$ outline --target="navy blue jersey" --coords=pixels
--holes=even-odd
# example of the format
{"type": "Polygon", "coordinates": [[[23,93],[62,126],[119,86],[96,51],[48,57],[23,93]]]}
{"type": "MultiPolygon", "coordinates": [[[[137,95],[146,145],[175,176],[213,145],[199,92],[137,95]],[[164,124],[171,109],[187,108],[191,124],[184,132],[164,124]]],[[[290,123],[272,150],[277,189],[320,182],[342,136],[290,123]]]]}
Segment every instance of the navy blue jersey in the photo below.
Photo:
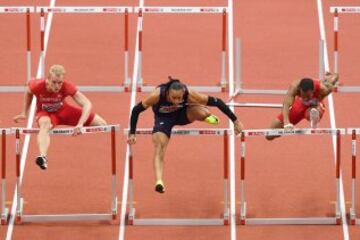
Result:
{"type": "Polygon", "coordinates": [[[182,109],[186,108],[188,99],[188,90],[186,86],[184,84],[185,91],[183,99],[183,100],[184,101],[177,105],[173,105],[171,102],[167,101],[167,95],[169,84],[162,84],[157,87],[160,89],[160,98],[158,103],[152,106],[153,111],[155,115],[159,115],[166,116],[170,117],[177,114],[182,109]]]}

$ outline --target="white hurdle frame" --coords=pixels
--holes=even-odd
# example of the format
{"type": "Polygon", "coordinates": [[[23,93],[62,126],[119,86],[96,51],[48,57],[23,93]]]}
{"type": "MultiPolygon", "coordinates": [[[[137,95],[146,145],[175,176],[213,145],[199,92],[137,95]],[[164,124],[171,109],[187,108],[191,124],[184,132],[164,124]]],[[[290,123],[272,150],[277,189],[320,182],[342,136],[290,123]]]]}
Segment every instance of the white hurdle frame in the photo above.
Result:
{"type": "Polygon", "coordinates": [[[134,12],[138,13],[139,23],[139,41],[138,46],[139,54],[138,67],[137,90],[139,92],[150,92],[154,90],[157,86],[151,86],[145,85],[142,76],[142,53],[143,43],[142,45],[143,37],[143,27],[142,29],[143,15],[146,14],[222,14],[222,35],[221,58],[221,75],[220,79],[219,86],[189,86],[189,88],[201,92],[225,92],[228,82],[226,78],[226,49],[227,27],[227,15],[228,7],[169,7],[155,6],[153,7],[135,7],[134,12]]]}
{"type": "Polygon", "coordinates": [[[9,210],[6,206],[6,179],[6,135],[12,134],[11,133],[11,129],[7,128],[0,128],[1,134],[1,184],[1,225],[3,225],[7,224],[9,216],[9,210]]]}
{"type": "Polygon", "coordinates": [[[122,86],[79,86],[79,89],[86,92],[126,92],[130,91],[130,83],[128,63],[129,62],[128,55],[128,19],[129,13],[133,13],[133,8],[125,6],[84,6],[80,7],[66,6],[49,7],[45,6],[40,6],[36,8],[36,12],[40,14],[41,46],[41,53],[40,57],[41,59],[42,77],[46,76],[45,75],[45,67],[44,44],[45,20],[45,13],[68,14],[124,14],[124,82],[122,86]]]}
{"type": "Polygon", "coordinates": [[[356,211],[356,166],[357,146],[357,135],[360,135],[360,128],[349,128],[346,133],[352,136],[352,185],[352,194],[351,199],[352,199],[351,203],[350,214],[350,223],[353,225],[359,225],[360,223],[360,218],[357,216],[356,211]]]}
{"type": "MultiPolygon", "coordinates": [[[[129,145],[130,152],[129,153],[129,159],[126,160],[129,161],[129,182],[128,186],[129,190],[128,200],[129,204],[128,203],[129,210],[127,216],[127,225],[149,225],[156,226],[160,225],[165,226],[196,226],[201,225],[205,226],[212,225],[229,225],[229,182],[228,177],[229,165],[228,144],[229,135],[232,134],[231,129],[220,128],[216,129],[210,128],[201,128],[197,129],[189,128],[176,128],[172,130],[172,135],[186,135],[195,136],[204,135],[223,136],[224,138],[224,185],[224,211],[222,214],[222,218],[140,218],[135,218],[135,209],[133,203],[134,199],[133,182],[133,169],[134,165],[132,149],[131,145],[129,145]]],[[[153,130],[144,128],[142,129],[137,129],[135,134],[151,135],[153,130]]],[[[128,135],[130,129],[125,129],[124,134],[128,135]]]]}
{"type": "Polygon", "coordinates": [[[241,167],[240,178],[241,178],[240,185],[240,225],[274,225],[278,224],[287,225],[330,225],[341,224],[340,192],[340,152],[341,136],[346,133],[345,129],[318,128],[318,129],[305,128],[303,129],[295,129],[291,130],[277,129],[266,129],[244,130],[241,135],[241,143],[240,147],[241,151],[241,156],[240,163],[241,167]],[[246,153],[245,137],[260,136],[279,136],[279,135],[283,136],[296,135],[337,135],[336,148],[337,148],[336,157],[336,192],[335,217],[317,217],[285,218],[248,218],[246,215],[245,184],[245,151],[246,153]]]}
{"type": "MultiPolygon", "coordinates": [[[[111,133],[111,146],[112,186],[111,209],[111,213],[90,213],[68,214],[36,215],[24,214],[24,200],[21,195],[20,172],[20,134],[35,134],[39,132],[39,129],[35,128],[15,128],[11,131],[15,132],[16,154],[16,173],[17,181],[16,179],[17,196],[16,223],[20,224],[26,222],[46,222],[69,221],[111,221],[117,219],[117,205],[116,182],[116,137],[115,132],[120,130],[120,125],[107,125],[105,126],[84,127],[80,129],[82,134],[101,133],[111,133]]],[[[54,128],[49,133],[53,135],[72,135],[74,132],[74,128],[54,128]]]]}
{"type": "MultiPolygon", "coordinates": [[[[333,62],[334,66],[334,72],[338,74],[338,66],[339,50],[338,46],[339,40],[339,14],[360,14],[360,6],[333,6],[335,7],[330,7],[330,13],[333,13],[333,19],[334,27],[333,25],[334,39],[334,43],[333,54],[334,58],[333,62]]],[[[337,92],[350,93],[360,93],[360,86],[339,86],[336,88],[337,92]]]]}
{"type": "MultiPolygon", "coordinates": [[[[236,66],[235,75],[235,90],[234,92],[231,96],[229,101],[234,99],[241,94],[251,94],[272,95],[284,95],[288,92],[287,91],[286,89],[246,89],[242,87],[242,82],[241,73],[242,75],[241,66],[241,42],[240,38],[236,38],[236,58],[235,68],[236,66]]],[[[324,75],[324,59],[323,55],[324,49],[324,40],[320,40],[319,49],[319,74],[318,72],[319,79],[323,79],[324,75]]],[[[267,106],[267,104],[264,104],[265,109],[267,106]]],[[[257,104],[261,105],[261,102],[257,104]]]]}

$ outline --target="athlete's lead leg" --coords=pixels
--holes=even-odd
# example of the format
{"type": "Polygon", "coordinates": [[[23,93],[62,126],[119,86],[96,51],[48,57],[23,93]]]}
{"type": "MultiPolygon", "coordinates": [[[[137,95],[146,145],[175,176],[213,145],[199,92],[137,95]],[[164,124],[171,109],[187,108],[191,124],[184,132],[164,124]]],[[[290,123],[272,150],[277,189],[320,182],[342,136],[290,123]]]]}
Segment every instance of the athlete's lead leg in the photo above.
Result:
{"type": "Polygon", "coordinates": [[[163,179],[164,157],[167,145],[168,145],[169,139],[167,135],[161,132],[155,132],[152,137],[154,146],[154,158],[153,156],[154,169],[156,181],[155,191],[159,192],[160,193],[164,193],[165,189],[163,181],[163,179]]]}

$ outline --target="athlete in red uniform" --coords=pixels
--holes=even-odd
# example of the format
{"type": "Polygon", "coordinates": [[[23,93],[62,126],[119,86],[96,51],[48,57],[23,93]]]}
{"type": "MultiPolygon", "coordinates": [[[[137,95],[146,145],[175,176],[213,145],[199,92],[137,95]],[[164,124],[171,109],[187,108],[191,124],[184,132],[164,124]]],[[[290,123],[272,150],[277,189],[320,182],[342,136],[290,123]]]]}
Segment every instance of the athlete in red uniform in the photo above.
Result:
{"type": "Polygon", "coordinates": [[[54,65],[50,67],[48,78],[44,79],[35,79],[29,81],[27,90],[25,94],[24,105],[24,109],[22,113],[14,117],[14,121],[17,122],[26,118],[33,96],[36,96],[37,100],[36,119],[40,129],[37,139],[40,154],[36,159],[36,163],[40,168],[45,170],[47,167],[47,154],[50,142],[49,130],[58,125],[66,125],[75,126],[74,131],[74,135],[80,134],[81,127],[86,126],[97,126],[106,124],[105,120],[98,115],[91,112],[92,105],[88,98],[79,91],[75,85],[65,80],[64,81],[65,70],[63,66],[59,65],[54,65]],[[71,105],[63,100],[70,95],[73,99],[82,108],[71,105]]]}
{"type": "MultiPolygon", "coordinates": [[[[334,74],[327,72],[323,80],[315,80],[308,78],[306,78],[293,82],[290,86],[284,100],[282,112],[271,124],[270,128],[280,128],[291,129],[303,119],[311,120],[318,122],[321,118],[325,110],[325,106],[322,102],[324,98],[330,94],[336,85],[339,77],[338,74],[334,74]]],[[[279,136],[267,136],[267,140],[272,140],[279,136]]]]}

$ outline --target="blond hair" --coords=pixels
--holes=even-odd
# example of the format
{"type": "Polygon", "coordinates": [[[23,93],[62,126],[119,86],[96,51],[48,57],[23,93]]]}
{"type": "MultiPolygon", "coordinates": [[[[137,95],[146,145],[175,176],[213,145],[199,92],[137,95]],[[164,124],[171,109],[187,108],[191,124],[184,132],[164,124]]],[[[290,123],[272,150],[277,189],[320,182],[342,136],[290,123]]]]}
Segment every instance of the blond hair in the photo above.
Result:
{"type": "Polygon", "coordinates": [[[65,69],[62,65],[56,64],[54,65],[52,65],[49,70],[49,76],[55,77],[59,77],[65,75],[66,72],[65,69]]]}

